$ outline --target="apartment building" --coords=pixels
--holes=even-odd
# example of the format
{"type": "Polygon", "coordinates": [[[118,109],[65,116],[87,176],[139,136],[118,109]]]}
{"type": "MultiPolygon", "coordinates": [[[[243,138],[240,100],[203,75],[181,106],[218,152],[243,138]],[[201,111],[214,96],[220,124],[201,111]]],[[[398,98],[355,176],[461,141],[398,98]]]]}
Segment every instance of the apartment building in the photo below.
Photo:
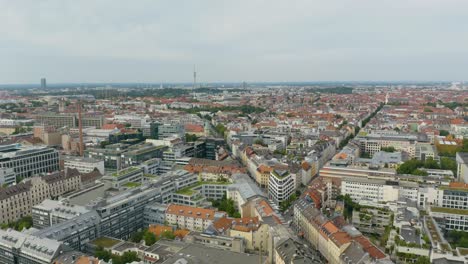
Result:
{"type": "Polygon", "coordinates": [[[274,202],[278,204],[285,201],[289,199],[294,192],[295,192],[296,180],[290,172],[285,170],[273,170],[270,174],[269,182],[268,187],[268,192],[269,198],[273,200],[274,202]]]}
{"type": "Polygon", "coordinates": [[[202,231],[208,228],[212,224],[215,219],[225,216],[225,213],[217,212],[215,210],[186,206],[182,205],[170,204],[166,211],[166,220],[169,225],[176,226],[182,229],[187,229],[193,231],[202,231]]]}
{"type": "Polygon", "coordinates": [[[359,259],[369,258],[372,261],[377,261],[389,258],[374,245],[354,227],[350,225],[343,226],[335,224],[334,219],[330,220],[315,208],[314,204],[305,198],[301,198],[294,206],[294,227],[300,236],[307,240],[314,248],[320,252],[329,263],[349,263],[343,260],[349,259],[352,256],[359,259]],[[356,250],[351,252],[347,249],[354,243],[362,250],[356,250]]]}
{"type": "MultiPolygon", "coordinates": [[[[0,146],[0,168],[10,168],[14,170],[16,177],[24,178],[28,178],[36,175],[59,171],[59,158],[58,151],[52,148],[41,146],[23,146],[19,144],[11,144],[9,145],[0,146]]],[[[11,184],[15,182],[13,178],[9,177],[4,183],[11,184]]]]}
{"type": "Polygon", "coordinates": [[[27,215],[31,215],[32,207],[40,203],[46,199],[56,198],[66,193],[80,189],[81,183],[81,175],[76,169],[69,169],[64,171],[59,172],[41,177],[35,177],[31,178],[26,181],[10,187],[0,189],[0,223],[4,224],[15,221],[27,215]]]}

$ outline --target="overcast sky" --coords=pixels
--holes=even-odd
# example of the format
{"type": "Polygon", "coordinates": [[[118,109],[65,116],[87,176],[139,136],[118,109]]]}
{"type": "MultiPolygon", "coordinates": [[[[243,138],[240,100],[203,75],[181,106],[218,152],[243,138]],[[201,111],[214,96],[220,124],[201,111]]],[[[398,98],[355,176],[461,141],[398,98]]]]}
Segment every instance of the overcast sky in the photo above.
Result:
{"type": "Polygon", "coordinates": [[[313,81],[378,80],[394,81],[403,80],[468,80],[468,0],[462,0],[244,0],[185,0],[130,0],[126,1],[112,0],[67,0],[45,1],[0,0],[0,83],[38,83],[41,77],[46,77],[49,83],[70,82],[191,82],[193,65],[196,64],[200,82],[231,81],[313,81]]]}

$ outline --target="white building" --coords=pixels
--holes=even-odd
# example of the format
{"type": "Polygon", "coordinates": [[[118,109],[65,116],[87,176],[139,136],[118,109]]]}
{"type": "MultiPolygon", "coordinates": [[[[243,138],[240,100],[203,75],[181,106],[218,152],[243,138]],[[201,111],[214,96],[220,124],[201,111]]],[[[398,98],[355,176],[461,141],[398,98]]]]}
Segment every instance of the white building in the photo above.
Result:
{"type": "Polygon", "coordinates": [[[91,158],[87,158],[72,156],[66,156],[62,159],[64,160],[64,167],[67,168],[75,168],[81,173],[87,173],[92,172],[96,167],[103,176],[105,174],[104,161],[91,158]]]}
{"type": "Polygon", "coordinates": [[[295,185],[296,187],[295,178],[292,174],[287,171],[281,170],[273,170],[270,174],[268,188],[268,192],[269,198],[273,200],[274,202],[278,204],[289,199],[291,195],[295,192],[295,185]]]}
{"type": "Polygon", "coordinates": [[[413,200],[417,200],[419,187],[417,183],[409,182],[401,182],[361,178],[350,177],[342,179],[341,188],[341,195],[349,195],[354,201],[369,200],[380,202],[396,201],[400,198],[407,198],[413,200]]]}
{"type": "Polygon", "coordinates": [[[457,177],[458,181],[468,183],[468,153],[459,152],[456,154],[457,168],[457,177]]]}

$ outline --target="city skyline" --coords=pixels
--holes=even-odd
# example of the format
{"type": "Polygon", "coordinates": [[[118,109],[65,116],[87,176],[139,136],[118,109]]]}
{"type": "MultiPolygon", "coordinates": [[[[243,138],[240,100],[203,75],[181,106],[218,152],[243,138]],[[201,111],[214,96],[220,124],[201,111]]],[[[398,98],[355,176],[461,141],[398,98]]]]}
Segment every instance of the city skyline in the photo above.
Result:
{"type": "Polygon", "coordinates": [[[197,83],[228,82],[379,81],[462,81],[467,79],[463,70],[468,64],[468,34],[463,22],[466,18],[463,11],[468,7],[466,1],[448,1],[347,1],[341,2],[299,1],[294,4],[262,1],[244,1],[233,3],[219,1],[155,3],[151,1],[137,4],[102,2],[70,2],[54,1],[38,3],[34,1],[2,2],[1,16],[7,19],[0,27],[3,40],[0,49],[3,60],[0,64],[0,84],[34,84],[44,77],[52,83],[115,83],[126,82],[151,83],[192,82],[193,64],[197,66],[197,83]]]}

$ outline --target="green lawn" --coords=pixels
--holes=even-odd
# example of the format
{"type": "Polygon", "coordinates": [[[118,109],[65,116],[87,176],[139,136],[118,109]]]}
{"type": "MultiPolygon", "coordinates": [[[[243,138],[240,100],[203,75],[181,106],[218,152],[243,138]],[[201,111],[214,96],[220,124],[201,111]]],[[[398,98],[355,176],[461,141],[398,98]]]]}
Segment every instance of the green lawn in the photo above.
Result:
{"type": "Polygon", "coordinates": [[[128,182],[123,185],[124,187],[133,188],[140,186],[141,186],[141,183],[132,182],[128,182]]]}
{"type": "Polygon", "coordinates": [[[119,240],[114,239],[106,237],[101,237],[92,241],[91,243],[97,246],[100,246],[104,248],[109,248],[114,246],[120,242],[119,240]]]}

